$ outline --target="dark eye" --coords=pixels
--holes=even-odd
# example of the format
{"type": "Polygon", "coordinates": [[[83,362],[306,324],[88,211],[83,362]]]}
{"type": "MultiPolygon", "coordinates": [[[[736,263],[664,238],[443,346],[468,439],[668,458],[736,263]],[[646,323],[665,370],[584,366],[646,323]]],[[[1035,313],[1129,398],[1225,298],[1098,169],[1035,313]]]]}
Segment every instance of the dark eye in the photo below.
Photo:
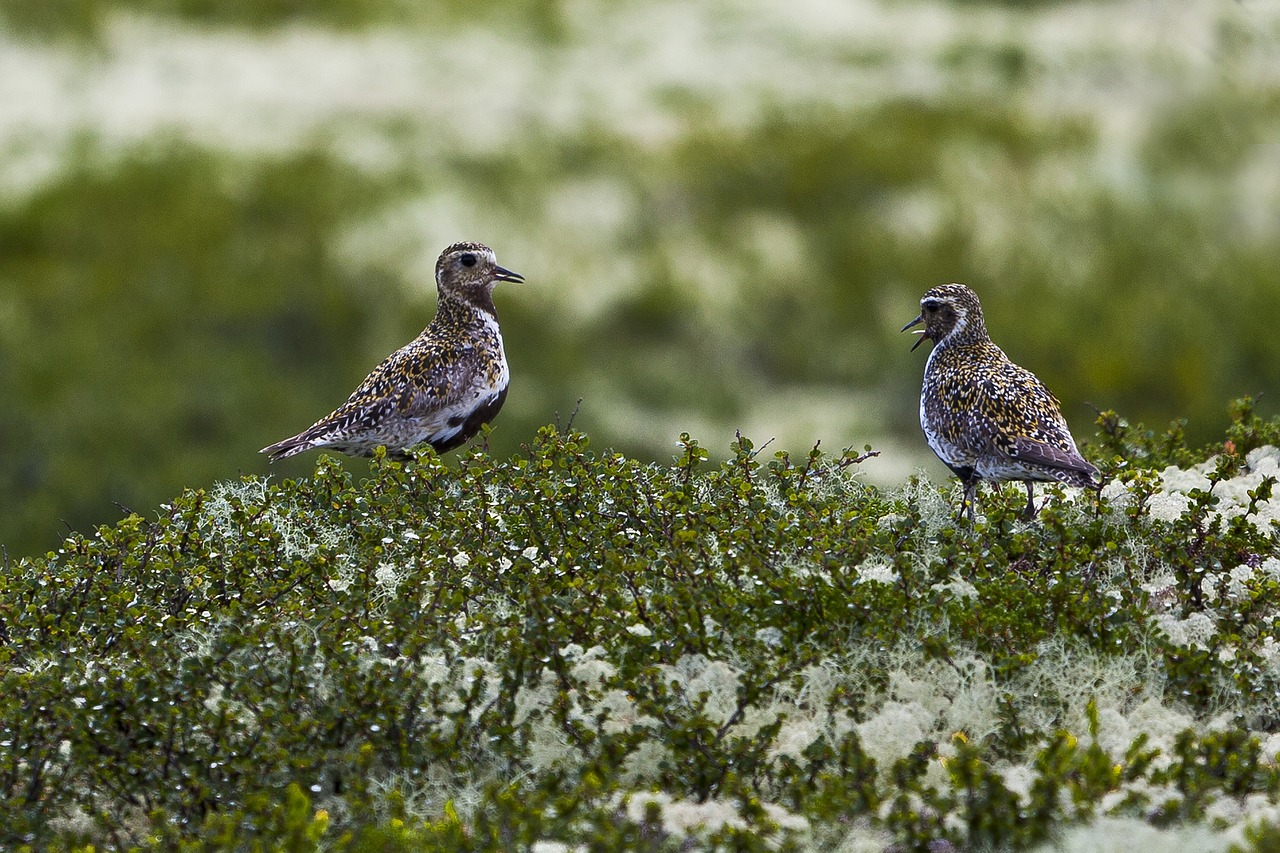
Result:
{"type": "Polygon", "coordinates": [[[936,300],[927,300],[922,304],[922,308],[927,312],[935,312],[941,308],[941,303],[936,300]]]}
{"type": "Polygon", "coordinates": [[[463,265],[467,267],[473,267],[477,262],[477,258],[475,254],[467,252],[461,255],[460,260],[463,265]]]}

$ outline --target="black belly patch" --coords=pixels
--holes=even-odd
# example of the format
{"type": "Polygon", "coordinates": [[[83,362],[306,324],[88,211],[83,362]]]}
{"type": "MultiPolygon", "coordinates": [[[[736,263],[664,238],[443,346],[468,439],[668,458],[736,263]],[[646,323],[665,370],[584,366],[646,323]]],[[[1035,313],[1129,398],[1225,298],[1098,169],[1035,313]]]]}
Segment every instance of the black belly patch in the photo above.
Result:
{"type": "Polygon", "coordinates": [[[464,415],[452,417],[447,422],[450,427],[461,425],[461,429],[455,434],[447,439],[430,443],[436,453],[443,453],[462,445],[476,434],[484,424],[492,420],[500,410],[506,398],[508,389],[504,387],[495,397],[464,415]]]}

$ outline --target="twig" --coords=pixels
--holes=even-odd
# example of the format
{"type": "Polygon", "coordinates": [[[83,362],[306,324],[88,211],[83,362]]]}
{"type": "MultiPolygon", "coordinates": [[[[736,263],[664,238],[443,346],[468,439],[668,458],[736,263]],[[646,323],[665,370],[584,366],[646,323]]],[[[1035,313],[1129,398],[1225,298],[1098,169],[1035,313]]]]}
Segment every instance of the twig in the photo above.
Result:
{"type": "Polygon", "coordinates": [[[558,411],[556,413],[556,424],[557,432],[564,434],[572,430],[573,424],[579,412],[583,398],[579,397],[576,401],[573,409],[563,429],[560,426],[560,415],[558,411]]]}
{"type": "Polygon", "coordinates": [[[861,463],[871,458],[880,456],[880,451],[869,450],[859,455],[852,457],[848,456],[848,450],[846,450],[844,455],[835,463],[835,467],[839,470],[861,463]]]}

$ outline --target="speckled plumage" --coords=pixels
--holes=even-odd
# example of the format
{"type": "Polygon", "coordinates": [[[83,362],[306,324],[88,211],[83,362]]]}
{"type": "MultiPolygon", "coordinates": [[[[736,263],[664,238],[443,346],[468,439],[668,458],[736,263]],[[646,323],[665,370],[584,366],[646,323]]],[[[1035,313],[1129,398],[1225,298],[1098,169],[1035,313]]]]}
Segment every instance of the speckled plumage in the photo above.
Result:
{"type": "Polygon", "coordinates": [[[920,405],[920,420],[928,444],[964,485],[963,507],[972,518],[974,493],[980,480],[1024,480],[1028,493],[1027,517],[1034,517],[1033,482],[1056,481],[1079,487],[1098,488],[1097,469],[1080,455],[1056,398],[1033,373],[1013,363],[989,338],[978,297],[967,286],[949,283],[929,290],[921,299],[921,314],[902,330],[924,323],[919,343],[927,338],[934,342],[925,370],[920,405]]]}
{"type": "Polygon", "coordinates": [[[311,449],[328,448],[352,455],[370,456],[377,446],[385,446],[390,455],[404,457],[409,448],[425,442],[441,453],[463,444],[499,412],[508,391],[509,372],[492,296],[497,281],[521,282],[524,278],[497,265],[493,251],[480,243],[461,242],[444,249],[436,264],[438,311],[428,327],[411,343],[391,354],[368,375],[343,405],[300,434],[261,449],[273,462],[311,449]]]}

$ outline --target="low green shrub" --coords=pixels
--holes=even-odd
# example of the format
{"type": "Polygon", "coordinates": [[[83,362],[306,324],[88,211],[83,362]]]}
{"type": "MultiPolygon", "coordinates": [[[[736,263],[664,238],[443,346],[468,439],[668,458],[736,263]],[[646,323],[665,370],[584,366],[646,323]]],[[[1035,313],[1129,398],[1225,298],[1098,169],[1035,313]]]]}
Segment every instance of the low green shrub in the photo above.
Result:
{"type": "Polygon", "coordinates": [[[1212,458],[1102,416],[1110,484],[1098,499],[1053,488],[1038,522],[1022,523],[1020,488],[985,491],[975,524],[958,523],[951,491],[917,479],[894,491],[864,485],[857,466],[875,451],[768,456],[740,436],[722,464],[686,434],[668,466],[592,450],[585,435],[548,428],[508,461],[474,450],[447,464],[428,452],[405,464],[377,457],[363,479],[323,455],[310,478],[275,482],[253,477],[181,494],[150,520],[136,514],[0,574],[0,847],[37,849],[334,850],[492,849],[765,850],[831,849],[854,838],[910,851],[945,841],[962,848],[1024,849],[1103,816],[1136,818],[1158,827],[1243,825],[1280,794],[1274,735],[1280,723],[1280,556],[1271,497],[1277,424],[1258,421],[1245,400],[1227,437],[1237,451],[1212,458]]]}

